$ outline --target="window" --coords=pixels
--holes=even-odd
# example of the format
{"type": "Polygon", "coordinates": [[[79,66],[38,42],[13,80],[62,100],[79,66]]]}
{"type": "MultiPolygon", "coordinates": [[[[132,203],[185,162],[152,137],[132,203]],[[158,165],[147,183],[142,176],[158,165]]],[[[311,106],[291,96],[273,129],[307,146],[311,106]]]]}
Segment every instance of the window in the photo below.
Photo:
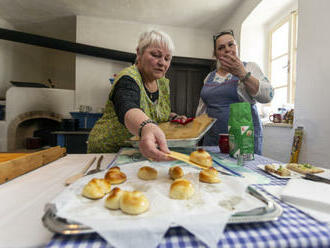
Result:
{"type": "Polygon", "coordinates": [[[270,78],[275,91],[273,99],[271,103],[273,110],[277,110],[277,108],[286,106],[294,103],[295,96],[296,74],[296,64],[297,42],[297,26],[298,16],[296,11],[294,11],[286,18],[274,27],[270,32],[270,47],[269,66],[270,78]]]}

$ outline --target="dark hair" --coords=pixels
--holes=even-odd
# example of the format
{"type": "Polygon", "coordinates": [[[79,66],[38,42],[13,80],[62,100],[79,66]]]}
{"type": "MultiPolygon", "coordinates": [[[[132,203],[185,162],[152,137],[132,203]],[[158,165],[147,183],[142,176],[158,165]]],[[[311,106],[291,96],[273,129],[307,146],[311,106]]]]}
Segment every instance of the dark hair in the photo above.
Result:
{"type": "Polygon", "coordinates": [[[216,41],[220,36],[227,35],[227,34],[233,36],[234,38],[234,33],[232,29],[227,29],[229,30],[225,30],[221,32],[214,35],[213,34],[214,49],[214,53],[216,50],[216,41]]]}

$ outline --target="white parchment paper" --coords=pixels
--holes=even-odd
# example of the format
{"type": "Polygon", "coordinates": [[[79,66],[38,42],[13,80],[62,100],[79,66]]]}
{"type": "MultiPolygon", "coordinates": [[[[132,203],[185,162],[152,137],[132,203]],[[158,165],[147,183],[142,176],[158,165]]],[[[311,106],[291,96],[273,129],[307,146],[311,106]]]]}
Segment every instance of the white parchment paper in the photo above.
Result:
{"type": "Polygon", "coordinates": [[[176,200],[169,198],[169,191],[172,181],[167,174],[171,163],[159,163],[139,162],[134,164],[120,165],[121,170],[127,175],[127,181],[119,185],[112,185],[128,191],[137,190],[142,191],[149,200],[150,204],[149,210],[141,215],[133,216],[125,214],[119,210],[110,210],[104,207],[105,198],[98,200],[85,199],[81,194],[83,187],[93,178],[102,178],[106,172],[102,172],[85,177],[70,186],[52,201],[56,206],[58,216],[90,226],[112,245],[116,247],[156,247],[159,243],[170,226],[182,226],[210,247],[216,247],[217,243],[223,234],[223,230],[230,216],[235,212],[244,211],[263,206],[261,202],[245,193],[248,184],[244,179],[236,177],[219,175],[222,183],[216,184],[208,184],[199,182],[199,170],[189,166],[181,166],[185,174],[184,178],[188,179],[194,187],[195,192],[192,198],[188,200],[176,200]],[[158,170],[158,176],[157,180],[145,181],[140,179],[136,176],[139,168],[148,164],[158,170]]]}

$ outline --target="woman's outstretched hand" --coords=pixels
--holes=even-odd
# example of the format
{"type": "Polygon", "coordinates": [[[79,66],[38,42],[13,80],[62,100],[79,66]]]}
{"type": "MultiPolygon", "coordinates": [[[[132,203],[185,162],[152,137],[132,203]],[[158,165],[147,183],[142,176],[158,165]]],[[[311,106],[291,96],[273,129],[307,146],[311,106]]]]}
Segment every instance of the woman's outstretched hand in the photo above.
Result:
{"type": "Polygon", "coordinates": [[[139,147],[140,151],[143,155],[145,157],[151,160],[158,161],[165,161],[174,160],[166,155],[170,152],[167,146],[166,138],[164,132],[155,124],[150,123],[143,128],[140,140],[139,147]]]}

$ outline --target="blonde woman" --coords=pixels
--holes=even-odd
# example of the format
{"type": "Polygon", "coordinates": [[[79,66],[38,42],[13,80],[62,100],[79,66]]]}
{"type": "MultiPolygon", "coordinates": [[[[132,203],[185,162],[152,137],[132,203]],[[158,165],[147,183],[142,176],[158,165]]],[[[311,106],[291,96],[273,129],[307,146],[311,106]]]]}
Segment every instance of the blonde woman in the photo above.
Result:
{"type": "Polygon", "coordinates": [[[175,113],[171,112],[169,80],[164,77],[170,65],[174,49],[173,43],[170,37],[165,33],[160,31],[153,30],[143,33],[141,36],[136,50],[137,54],[136,63],[117,74],[106,105],[104,115],[94,126],[89,136],[88,145],[88,152],[93,153],[101,153],[118,152],[119,148],[127,145],[126,141],[133,135],[140,136],[140,142],[139,147],[142,154],[147,158],[158,161],[170,159],[166,155],[169,151],[163,131],[158,127],[157,123],[164,122],[176,118],[186,119],[186,116],[179,116],[175,113]]]}

